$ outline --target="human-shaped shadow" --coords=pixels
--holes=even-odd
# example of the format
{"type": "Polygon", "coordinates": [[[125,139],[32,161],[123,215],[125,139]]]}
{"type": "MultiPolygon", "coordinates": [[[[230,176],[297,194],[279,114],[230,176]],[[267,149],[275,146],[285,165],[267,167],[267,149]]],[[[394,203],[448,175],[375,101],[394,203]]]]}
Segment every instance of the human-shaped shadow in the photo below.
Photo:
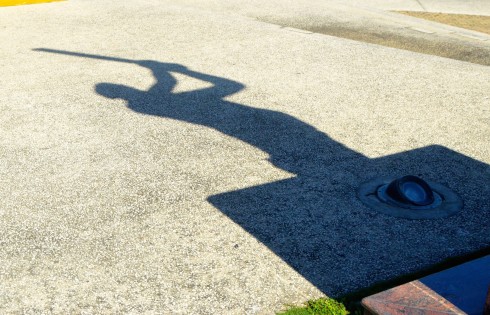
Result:
{"type": "Polygon", "coordinates": [[[135,61],[137,65],[150,69],[157,82],[148,91],[142,91],[127,86],[108,83],[100,83],[96,85],[96,92],[103,96],[110,98],[118,98],[126,100],[129,108],[140,113],[169,118],[209,127],[250,144],[268,153],[272,164],[284,170],[298,175],[318,171],[313,168],[313,163],[320,164],[315,166],[322,168],[335,161],[363,157],[358,154],[333,141],[320,131],[292,116],[276,111],[256,108],[226,101],[225,97],[238,92],[245,87],[241,84],[234,81],[193,71],[181,65],[151,61],[135,61]],[[204,81],[212,83],[211,87],[192,91],[177,93],[171,93],[177,83],[171,72],[178,73],[204,81]]]}
{"type": "Polygon", "coordinates": [[[125,100],[129,108],[139,113],[174,119],[208,127],[257,147],[268,154],[270,162],[277,167],[294,174],[293,178],[207,197],[210,202],[269,248],[303,276],[326,294],[335,296],[402,274],[413,271],[451,256],[479,249],[490,244],[489,224],[482,227],[481,222],[489,222],[489,205],[490,188],[480,184],[490,182],[490,170],[488,165],[437,145],[374,159],[370,159],[333,140],[324,133],[294,117],[277,111],[257,108],[227,101],[225,97],[242,90],[245,85],[231,80],[193,71],[181,65],[152,61],[138,61],[46,49],[37,49],[41,51],[59,53],[81,57],[131,63],[149,69],[157,81],[149,90],[143,91],[128,86],[109,83],[98,83],[95,89],[98,94],[108,98],[119,98],[125,100]],[[366,208],[356,197],[357,188],[363,182],[375,176],[400,175],[415,174],[444,184],[456,190],[465,200],[466,210],[453,217],[437,220],[414,221],[386,216],[366,208]],[[211,83],[212,87],[186,92],[172,93],[177,82],[171,73],[178,73],[211,83]],[[484,191],[477,195],[473,192],[479,189],[484,191]]]}

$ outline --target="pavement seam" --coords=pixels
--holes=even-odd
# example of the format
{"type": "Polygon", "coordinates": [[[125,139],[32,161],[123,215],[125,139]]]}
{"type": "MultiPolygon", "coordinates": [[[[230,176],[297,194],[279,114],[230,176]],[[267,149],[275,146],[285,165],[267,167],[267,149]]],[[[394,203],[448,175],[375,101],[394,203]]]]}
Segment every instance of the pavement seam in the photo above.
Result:
{"type": "Polygon", "coordinates": [[[423,10],[427,12],[427,10],[422,3],[418,0],[415,1],[420,5],[420,6],[423,10]]]}

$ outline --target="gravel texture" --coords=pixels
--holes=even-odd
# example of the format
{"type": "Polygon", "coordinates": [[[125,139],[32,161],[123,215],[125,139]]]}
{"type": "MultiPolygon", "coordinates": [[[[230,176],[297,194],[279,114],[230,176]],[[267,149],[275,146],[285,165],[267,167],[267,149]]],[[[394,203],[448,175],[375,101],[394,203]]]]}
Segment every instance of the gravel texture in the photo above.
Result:
{"type": "MultiPolygon", "coordinates": [[[[63,3],[0,8],[0,309],[0,314],[271,314],[289,304],[325,295],[335,296],[429,266],[442,260],[490,246],[490,72],[489,67],[280,27],[253,19],[248,15],[216,1],[198,5],[189,1],[118,1],[72,0],[63,3]],[[462,197],[466,206],[458,215],[438,220],[406,220],[380,214],[364,206],[356,197],[358,186],[373,177],[414,174],[449,187],[462,197]]],[[[298,7],[285,0],[282,11],[298,12],[298,7]]],[[[274,17],[275,11],[264,6],[262,14],[274,17]]]]}

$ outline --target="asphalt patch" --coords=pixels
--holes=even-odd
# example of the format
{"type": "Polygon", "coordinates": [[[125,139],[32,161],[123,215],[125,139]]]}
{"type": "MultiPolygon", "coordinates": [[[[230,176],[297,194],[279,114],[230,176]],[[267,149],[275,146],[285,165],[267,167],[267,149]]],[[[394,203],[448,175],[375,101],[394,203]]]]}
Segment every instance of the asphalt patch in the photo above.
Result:
{"type": "Polygon", "coordinates": [[[463,61],[487,66],[490,65],[490,47],[476,40],[468,39],[460,40],[443,36],[436,34],[423,33],[409,28],[396,29],[391,29],[380,27],[365,28],[357,25],[338,23],[329,23],[307,24],[288,19],[283,20],[279,19],[269,20],[266,18],[260,20],[281,25],[285,27],[292,27],[305,30],[312,32],[369,43],[431,55],[463,61]]]}
{"type": "Polygon", "coordinates": [[[436,13],[430,12],[403,11],[402,11],[395,11],[402,14],[403,14],[436,22],[450,25],[480,32],[490,34],[490,16],[471,15],[457,14],[436,13]]]}

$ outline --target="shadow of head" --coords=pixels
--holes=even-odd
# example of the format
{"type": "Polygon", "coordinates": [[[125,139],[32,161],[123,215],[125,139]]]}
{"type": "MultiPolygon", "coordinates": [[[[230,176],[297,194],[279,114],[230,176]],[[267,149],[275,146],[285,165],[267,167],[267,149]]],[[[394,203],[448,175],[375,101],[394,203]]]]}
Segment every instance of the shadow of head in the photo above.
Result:
{"type": "Polygon", "coordinates": [[[139,92],[138,91],[129,87],[122,85],[118,84],[106,83],[98,83],[95,87],[95,91],[100,95],[107,98],[112,99],[124,99],[126,100],[134,98],[134,94],[139,92]]]}

